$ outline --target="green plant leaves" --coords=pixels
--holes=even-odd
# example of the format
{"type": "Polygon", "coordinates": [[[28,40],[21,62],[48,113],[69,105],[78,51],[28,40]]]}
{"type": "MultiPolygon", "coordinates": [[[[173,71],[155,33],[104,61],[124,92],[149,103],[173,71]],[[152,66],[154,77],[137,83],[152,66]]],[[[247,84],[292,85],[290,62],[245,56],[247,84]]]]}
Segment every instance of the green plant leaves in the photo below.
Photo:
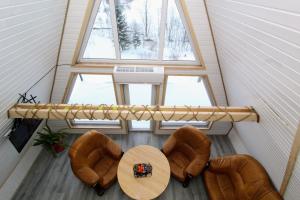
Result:
{"type": "Polygon", "coordinates": [[[63,146],[63,147],[67,147],[68,146],[65,142],[64,140],[68,133],[63,131],[67,129],[63,129],[59,130],[56,132],[51,130],[51,128],[47,125],[39,132],[37,132],[38,138],[34,139],[33,147],[34,146],[43,145],[45,148],[46,149],[56,157],[56,153],[57,154],[53,148],[54,143],[55,144],[59,144],[63,146]]]}

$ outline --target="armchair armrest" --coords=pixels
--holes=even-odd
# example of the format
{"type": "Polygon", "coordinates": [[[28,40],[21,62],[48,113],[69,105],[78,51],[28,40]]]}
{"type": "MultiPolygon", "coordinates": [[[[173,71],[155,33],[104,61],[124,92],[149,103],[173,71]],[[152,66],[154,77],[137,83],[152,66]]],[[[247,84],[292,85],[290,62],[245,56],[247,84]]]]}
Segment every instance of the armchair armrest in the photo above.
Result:
{"type": "Polygon", "coordinates": [[[77,177],[82,181],[88,185],[93,186],[95,186],[99,180],[100,178],[91,168],[87,167],[83,167],[79,169],[76,172],[77,177]]]}
{"type": "Polygon", "coordinates": [[[111,140],[109,140],[106,145],[106,148],[111,155],[116,159],[120,159],[122,154],[122,151],[120,146],[111,140]]]}
{"type": "Polygon", "coordinates": [[[194,177],[198,175],[202,172],[206,165],[206,162],[198,158],[195,158],[186,168],[185,170],[187,174],[189,174],[193,176],[194,177]]]}
{"type": "Polygon", "coordinates": [[[283,199],[280,195],[276,190],[272,189],[273,191],[268,193],[267,195],[263,196],[261,200],[271,200],[269,199],[276,200],[283,200],[283,199]]]}
{"type": "Polygon", "coordinates": [[[164,144],[162,150],[163,152],[166,156],[169,155],[176,145],[177,142],[175,137],[173,135],[169,137],[164,144]]]}
{"type": "Polygon", "coordinates": [[[219,158],[213,159],[209,161],[209,165],[208,169],[213,172],[220,173],[227,173],[232,170],[232,159],[229,157],[221,157],[219,158]]]}

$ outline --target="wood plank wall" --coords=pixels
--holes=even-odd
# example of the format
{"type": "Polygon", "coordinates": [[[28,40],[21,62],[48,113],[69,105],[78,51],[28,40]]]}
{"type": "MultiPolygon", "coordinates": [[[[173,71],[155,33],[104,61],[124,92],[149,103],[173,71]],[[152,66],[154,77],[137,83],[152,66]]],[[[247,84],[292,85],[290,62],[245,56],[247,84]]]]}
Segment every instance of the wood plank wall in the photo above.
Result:
{"type": "MultiPolygon", "coordinates": [[[[0,169],[1,173],[0,178],[0,186],[10,174],[21,157],[16,151],[9,141],[3,135],[7,133],[10,129],[12,121],[7,118],[7,110],[15,103],[18,98],[18,93],[23,93],[48,72],[55,66],[64,18],[66,5],[67,0],[1,0],[0,4],[0,94],[0,169]]],[[[41,101],[48,101],[54,74],[52,70],[37,86],[30,91],[33,95],[38,95],[41,101]]]]}
{"type": "MultiPolygon", "coordinates": [[[[300,1],[289,0],[285,1],[276,0],[272,1],[264,0],[206,0],[212,26],[221,63],[221,67],[225,77],[225,83],[231,105],[242,105],[246,104],[253,105],[260,115],[262,123],[256,124],[240,123],[236,127],[243,141],[250,153],[256,157],[265,167],[269,173],[276,187],[279,189],[281,184],[300,116],[300,39],[300,1]]],[[[298,159],[295,169],[285,196],[286,199],[300,199],[300,195],[298,190],[300,183],[300,160],[298,159]]]]}

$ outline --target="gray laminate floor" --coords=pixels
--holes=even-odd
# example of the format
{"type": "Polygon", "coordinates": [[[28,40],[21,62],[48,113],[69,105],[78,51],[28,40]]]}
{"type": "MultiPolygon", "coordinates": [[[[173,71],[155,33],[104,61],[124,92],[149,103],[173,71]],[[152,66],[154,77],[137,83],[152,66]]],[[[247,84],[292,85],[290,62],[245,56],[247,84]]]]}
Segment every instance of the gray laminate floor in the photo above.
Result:
{"type": "MultiPolygon", "coordinates": [[[[67,151],[62,154],[57,158],[53,158],[48,152],[43,151],[40,155],[15,195],[13,199],[16,200],[94,200],[98,199],[109,200],[122,200],[129,199],[121,190],[117,182],[110,188],[106,191],[104,195],[100,197],[90,188],[81,183],[73,174],[70,167],[67,151]]],[[[166,191],[157,199],[166,200],[201,200],[208,199],[204,187],[201,177],[193,179],[188,188],[184,188],[176,181],[172,177],[166,191]]],[[[168,136],[160,136],[149,133],[131,133],[127,135],[110,135],[114,140],[121,145],[124,151],[134,146],[142,144],[148,144],[160,148],[168,136]]],[[[234,154],[234,150],[229,140],[226,136],[211,136],[213,144],[212,147],[212,157],[223,155],[234,154]]],[[[78,135],[70,135],[68,139],[70,144],[75,140],[78,135]]]]}

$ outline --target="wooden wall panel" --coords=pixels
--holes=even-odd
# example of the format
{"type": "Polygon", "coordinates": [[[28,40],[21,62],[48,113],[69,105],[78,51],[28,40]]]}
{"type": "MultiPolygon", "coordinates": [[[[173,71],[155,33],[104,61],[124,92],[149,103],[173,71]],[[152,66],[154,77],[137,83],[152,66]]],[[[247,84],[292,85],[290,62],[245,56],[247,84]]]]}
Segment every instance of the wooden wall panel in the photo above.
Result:
{"type": "MultiPolygon", "coordinates": [[[[241,141],[232,139],[233,143],[242,142],[250,153],[262,163],[269,173],[275,185],[279,189],[282,181],[300,116],[300,67],[300,41],[299,22],[300,2],[293,1],[241,0],[235,1],[227,0],[207,0],[207,5],[222,69],[224,76],[230,104],[235,105],[252,105],[260,115],[261,122],[258,124],[240,123],[235,126],[241,141]]],[[[295,188],[300,185],[300,165],[298,160],[285,197],[289,199],[299,199],[299,193],[295,188]]]]}
{"type": "Polygon", "coordinates": [[[10,130],[12,124],[12,120],[8,119],[6,111],[16,102],[19,96],[18,93],[23,93],[27,90],[42,77],[49,72],[50,73],[29,92],[38,96],[39,100],[44,101],[48,101],[54,74],[54,69],[56,62],[61,35],[67,1],[65,0],[6,0],[1,0],[0,3],[0,93],[0,167],[1,174],[0,179],[0,187],[13,170],[26,149],[20,155],[4,135],[10,130]]]}

